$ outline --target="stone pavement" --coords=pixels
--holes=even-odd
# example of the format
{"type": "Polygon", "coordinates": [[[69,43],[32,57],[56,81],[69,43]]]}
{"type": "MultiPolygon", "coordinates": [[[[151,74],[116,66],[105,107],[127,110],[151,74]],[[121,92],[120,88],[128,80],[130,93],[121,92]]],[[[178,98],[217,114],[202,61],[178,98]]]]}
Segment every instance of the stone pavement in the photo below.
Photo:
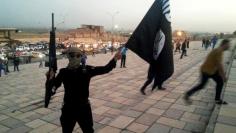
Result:
{"type": "Polygon", "coordinates": [[[235,133],[236,127],[235,129],[236,123],[236,102],[235,104],[236,98],[235,99],[236,94],[236,90],[235,92],[236,84],[236,45],[235,41],[236,41],[235,39],[231,48],[231,52],[232,53],[228,54],[229,63],[225,66],[228,78],[228,81],[227,81],[223,90],[223,94],[222,95],[224,100],[228,102],[228,104],[226,105],[217,105],[215,106],[209,121],[208,125],[206,129],[206,133],[223,133],[221,132],[230,133],[235,133]]]}
{"type": "Polygon", "coordinates": [[[232,67],[230,73],[229,78],[226,89],[225,88],[224,99],[230,103],[227,105],[221,106],[220,109],[218,116],[216,125],[215,126],[214,133],[223,133],[221,132],[230,133],[235,133],[236,129],[236,89],[235,91],[236,85],[236,59],[235,59],[232,65],[232,67]]]}
{"type": "MultiPolygon", "coordinates": [[[[92,106],[95,132],[102,133],[191,133],[189,132],[199,133],[204,132],[214,105],[214,88],[212,82],[203,90],[193,96],[193,104],[188,106],[184,104],[182,97],[184,92],[189,89],[198,82],[199,70],[199,66],[209,51],[202,50],[200,42],[192,42],[188,51],[188,56],[180,60],[180,54],[176,53],[174,57],[175,63],[175,74],[163,85],[168,89],[164,91],[154,91],[152,94],[148,86],[146,96],[141,95],[139,91],[140,88],[146,80],[148,65],[129,50],[127,58],[127,68],[119,68],[120,62],[117,63],[117,68],[108,74],[96,77],[91,80],[90,87],[90,99],[92,106]]],[[[12,72],[8,75],[0,78],[0,132],[19,133],[27,132],[34,133],[61,133],[61,128],[59,120],[61,104],[63,97],[63,87],[59,88],[57,93],[53,98],[51,103],[48,109],[43,108],[44,87],[45,79],[45,74],[48,68],[38,68],[38,63],[21,65],[20,72],[12,72]]],[[[88,64],[97,65],[105,65],[111,58],[111,53],[106,54],[100,54],[95,57],[88,56],[88,64]]],[[[65,59],[58,61],[59,67],[64,67],[68,62],[65,59]]],[[[73,132],[82,132],[77,124],[73,132]]]]}

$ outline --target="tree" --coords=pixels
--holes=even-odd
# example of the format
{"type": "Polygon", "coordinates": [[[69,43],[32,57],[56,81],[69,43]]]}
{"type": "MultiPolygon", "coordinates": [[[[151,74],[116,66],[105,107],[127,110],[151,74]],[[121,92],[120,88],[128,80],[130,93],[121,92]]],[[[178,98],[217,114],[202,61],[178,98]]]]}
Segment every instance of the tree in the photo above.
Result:
{"type": "Polygon", "coordinates": [[[236,31],[235,32],[234,30],[233,35],[236,35],[236,31]]]}
{"type": "Polygon", "coordinates": [[[223,38],[224,37],[224,33],[220,33],[220,38],[223,38]]]}

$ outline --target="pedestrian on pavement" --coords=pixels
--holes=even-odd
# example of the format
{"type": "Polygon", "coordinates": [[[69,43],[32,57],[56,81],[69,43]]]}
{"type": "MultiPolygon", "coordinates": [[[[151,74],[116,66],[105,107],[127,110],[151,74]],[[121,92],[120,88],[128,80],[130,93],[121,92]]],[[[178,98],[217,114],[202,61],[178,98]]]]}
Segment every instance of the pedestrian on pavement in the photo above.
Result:
{"type": "Polygon", "coordinates": [[[93,47],[92,52],[92,56],[95,57],[95,51],[93,47]]]}
{"type": "Polygon", "coordinates": [[[8,63],[9,65],[9,55],[7,54],[5,63],[6,71],[7,73],[11,72],[9,70],[8,63]]]}
{"type": "Polygon", "coordinates": [[[113,55],[114,50],[114,46],[112,44],[111,49],[111,55],[113,55]]]}
{"type": "Polygon", "coordinates": [[[86,65],[87,56],[85,51],[83,51],[81,59],[81,63],[83,67],[84,66],[86,65]]]}
{"type": "Polygon", "coordinates": [[[1,76],[2,70],[4,70],[3,60],[0,58],[0,78],[1,76]]]}
{"type": "Polygon", "coordinates": [[[187,48],[191,48],[189,46],[190,41],[189,37],[186,41],[187,41],[186,44],[187,44],[187,48]]]}
{"type": "Polygon", "coordinates": [[[206,39],[204,38],[203,37],[202,43],[202,47],[205,48],[206,43],[206,39]]]}
{"type": "Polygon", "coordinates": [[[7,71],[7,60],[3,60],[3,69],[6,76],[8,72],[7,71]]]}
{"type": "Polygon", "coordinates": [[[221,94],[224,82],[226,82],[227,79],[223,68],[223,52],[229,49],[230,45],[230,41],[226,39],[222,41],[219,47],[211,51],[208,55],[205,61],[202,65],[200,69],[201,73],[201,79],[199,84],[195,86],[191,89],[185,94],[184,99],[187,103],[191,103],[190,96],[191,96],[196,92],[202,89],[203,89],[209,78],[212,78],[216,83],[216,89],[215,100],[216,104],[227,104],[227,102],[223,101],[221,98],[221,94]]]}
{"type": "Polygon", "coordinates": [[[18,56],[14,55],[13,61],[14,67],[14,71],[17,71],[15,70],[19,71],[19,66],[20,60],[18,56]]]}
{"type": "Polygon", "coordinates": [[[177,40],[176,45],[176,47],[175,52],[179,51],[180,54],[181,49],[180,51],[181,44],[179,40],[177,40]]]}
{"type": "Polygon", "coordinates": [[[126,55],[128,48],[127,49],[124,45],[121,50],[121,55],[122,55],[121,59],[121,63],[120,68],[123,68],[121,67],[126,68],[126,55]]]}
{"type": "Polygon", "coordinates": [[[117,52],[107,65],[103,66],[99,66],[95,67],[86,65],[84,71],[84,67],[80,63],[82,52],[77,48],[70,47],[66,52],[69,60],[68,66],[65,68],[60,69],[60,70],[56,77],[54,72],[52,71],[46,73],[46,76],[50,76],[49,81],[53,83],[55,87],[53,89],[54,94],[61,85],[63,83],[65,91],[64,96],[64,101],[62,109],[62,113],[60,119],[61,124],[63,133],[72,133],[74,127],[77,121],[80,126],[83,132],[84,133],[94,133],[93,124],[92,112],[90,104],[88,97],[89,97],[89,86],[91,78],[95,76],[104,74],[110,72],[116,65],[116,61],[121,58],[120,52],[117,52]]]}
{"type": "Polygon", "coordinates": [[[42,68],[43,66],[43,61],[44,60],[40,59],[39,68],[42,68]]]}
{"type": "Polygon", "coordinates": [[[186,51],[187,44],[187,40],[185,39],[186,40],[182,43],[181,47],[182,53],[180,59],[184,58],[183,57],[183,56],[187,56],[187,49],[186,51]]]}
{"type": "Polygon", "coordinates": [[[217,36],[214,36],[211,41],[212,43],[212,49],[214,49],[216,44],[218,40],[217,36]]]}
{"type": "Polygon", "coordinates": [[[211,43],[209,37],[207,40],[206,38],[205,50],[207,50],[211,43]]]}

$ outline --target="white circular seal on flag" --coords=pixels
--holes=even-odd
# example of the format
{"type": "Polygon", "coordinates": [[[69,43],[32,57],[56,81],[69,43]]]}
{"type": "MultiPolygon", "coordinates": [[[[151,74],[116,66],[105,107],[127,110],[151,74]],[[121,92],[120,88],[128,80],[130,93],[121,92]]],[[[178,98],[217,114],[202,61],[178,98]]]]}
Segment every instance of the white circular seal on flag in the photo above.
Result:
{"type": "Polygon", "coordinates": [[[159,56],[164,46],[165,42],[165,37],[164,33],[160,30],[161,31],[157,32],[154,43],[153,52],[153,56],[154,60],[158,60],[157,59],[159,56]]]}

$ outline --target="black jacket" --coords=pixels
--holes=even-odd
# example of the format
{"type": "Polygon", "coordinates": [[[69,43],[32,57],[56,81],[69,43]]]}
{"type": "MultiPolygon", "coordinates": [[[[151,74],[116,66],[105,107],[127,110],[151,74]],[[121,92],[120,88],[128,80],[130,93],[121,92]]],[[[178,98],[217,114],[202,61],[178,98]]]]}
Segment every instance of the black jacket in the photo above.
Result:
{"type": "Polygon", "coordinates": [[[89,91],[89,87],[90,79],[95,76],[98,75],[104,74],[110,72],[116,66],[116,62],[113,58],[107,65],[103,66],[99,66],[95,67],[86,65],[85,67],[80,66],[78,69],[74,69],[74,70],[66,68],[62,68],[59,72],[55,79],[54,78],[53,82],[56,88],[60,87],[63,82],[63,84],[65,89],[64,100],[64,105],[70,105],[74,106],[88,103],[89,91]]]}
{"type": "Polygon", "coordinates": [[[186,49],[187,46],[186,41],[182,43],[181,50],[186,50],[186,49]]]}

